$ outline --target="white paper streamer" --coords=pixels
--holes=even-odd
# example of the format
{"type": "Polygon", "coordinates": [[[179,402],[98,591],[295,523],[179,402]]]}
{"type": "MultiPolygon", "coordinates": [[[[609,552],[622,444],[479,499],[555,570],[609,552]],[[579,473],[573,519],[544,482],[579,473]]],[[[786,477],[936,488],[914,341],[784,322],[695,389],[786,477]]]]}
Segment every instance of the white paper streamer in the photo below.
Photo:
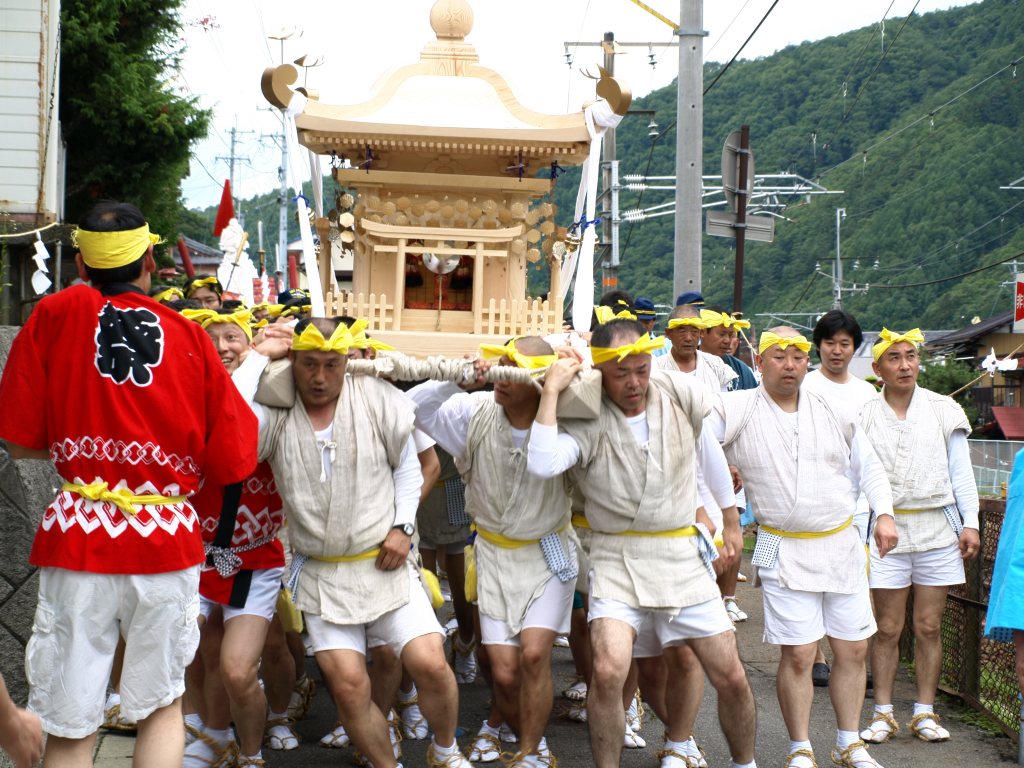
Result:
{"type": "MultiPolygon", "coordinates": [[[[324,295],[315,254],[312,232],[308,218],[308,209],[302,196],[303,182],[309,175],[309,167],[306,153],[302,152],[299,144],[295,117],[303,112],[308,98],[294,91],[288,108],[284,111],[285,131],[289,157],[288,170],[289,182],[297,196],[298,215],[303,251],[303,263],[305,268],[311,300],[312,313],[313,317],[325,317],[324,295]]],[[[331,258],[328,250],[324,258],[331,258]]]]}
{"type": "MultiPolygon", "coordinates": [[[[578,222],[584,214],[589,222],[595,218],[597,190],[603,138],[608,128],[614,128],[623,118],[615,113],[604,99],[587,106],[585,113],[586,125],[591,138],[590,152],[582,167],[581,181],[575,208],[574,222],[578,222]]],[[[594,278],[593,263],[597,237],[596,226],[590,224],[584,231],[582,241],[578,249],[570,256],[562,270],[560,292],[564,296],[575,270],[576,280],[573,295],[572,321],[575,330],[583,332],[589,331],[594,307],[594,278]]]]}

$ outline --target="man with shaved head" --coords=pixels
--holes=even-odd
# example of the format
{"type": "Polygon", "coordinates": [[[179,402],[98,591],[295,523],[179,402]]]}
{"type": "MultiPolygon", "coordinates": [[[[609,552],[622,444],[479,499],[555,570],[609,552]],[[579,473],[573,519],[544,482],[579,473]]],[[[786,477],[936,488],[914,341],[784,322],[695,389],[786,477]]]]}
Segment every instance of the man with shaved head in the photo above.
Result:
{"type": "Polygon", "coordinates": [[[800,389],[809,361],[810,342],[793,328],[781,326],[762,333],[756,359],[763,380],[757,389],[719,394],[706,422],[748,484],[748,499],[761,526],[752,562],[763,587],[766,641],[783,646],[777,680],[778,697],[791,742],[787,768],[812,768],[816,763],[808,737],[813,693],[811,670],[820,637],[827,635],[835,655],[829,691],[839,726],[832,761],[846,768],[879,768],[857,733],[865,693],[866,661],[869,639],[877,631],[869,598],[865,550],[852,524],[859,487],[879,518],[874,531],[877,548],[882,557],[896,545],[892,495],[885,471],[858,422],[857,413],[838,409],[817,393],[800,389]]]}
{"type": "Polygon", "coordinates": [[[738,652],[731,625],[713,577],[714,545],[695,524],[698,505],[694,449],[711,399],[698,382],[677,372],[652,371],[651,351],[660,346],[636,320],[614,319],[593,331],[591,351],[595,367],[602,372],[603,402],[597,419],[561,419],[556,426],[556,397],[569,383],[579,363],[562,359],[549,368],[530,440],[529,471],[546,482],[568,470],[583,496],[586,521],[592,530],[589,622],[593,649],[593,668],[588,695],[588,719],[595,764],[600,768],[618,767],[625,724],[623,689],[633,656],[664,656],[668,669],[666,698],[668,738],[661,765],[691,764],[681,749],[689,733],[679,731],[689,714],[681,707],[686,645],[696,654],[718,694],[720,722],[731,751],[734,766],[754,766],[755,704],[738,652]]]}
{"type": "Polygon", "coordinates": [[[678,371],[691,374],[714,392],[731,390],[737,375],[721,358],[698,349],[703,329],[707,329],[707,324],[702,320],[699,308],[685,303],[674,308],[666,326],[666,337],[671,343],[671,352],[656,359],[655,364],[663,370],[678,371]]]}
{"type": "Polygon", "coordinates": [[[435,733],[426,758],[436,768],[470,768],[455,741],[459,691],[443,653],[443,634],[410,555],[415,516],[423,481],[413,439],[414,408],[395,386],[370,376],[347,376],[348,352],[354,341],[348,326],[337,318],[300,319],[290,336],[278,326],[269,327],[236,373],[236,383],[251,401],[268,357],[290,357],[296,395],[294,404],[287,408],[251,404],[260,425],[258,459],[269,462],[288,513],[290,540],[295,552],[288,584],[298,608],[302,610],[314,653],[339,711],[339,720],[356,747],[376,768],[396,768],[399,754],[390,741],[386,716],[373,701],[366,663],[366,646],[383,643],[390,647],[417,684],[420,708],[435,733]]]}
{"type": "MultiPolygon", "coordinates": [[[[527,475],[528,437],[540,403],[541,391],[531,382],[498,381],[493,392],[464,392],[452,383],[426,382],[407,394],[417,405],[416,424],[453,456],[466,484],[465,505],[476,526],[475,552],[481,641],[489,656],[495,700],[505,720],[519,737],[520,751],[510,764],[518,768],[554,765],[543,734],[554,702],[550,654],[557,635],[568,634],[578,566],[570,518],[570,500],[561,471],[542,481],[527,475]]],[[[492,362],[527,370],[549,367],[557,358],[548,343],[537,337],[516,337],[503,346],[481,345],[484,359],[477,363],[478,379],[466,388],[479,389],[492,362]]],[[[485,722],[479,738],[498,739],[485,722]]],[[[572,362],[567,374],[570,379],[580,365],[572,362]]]]}

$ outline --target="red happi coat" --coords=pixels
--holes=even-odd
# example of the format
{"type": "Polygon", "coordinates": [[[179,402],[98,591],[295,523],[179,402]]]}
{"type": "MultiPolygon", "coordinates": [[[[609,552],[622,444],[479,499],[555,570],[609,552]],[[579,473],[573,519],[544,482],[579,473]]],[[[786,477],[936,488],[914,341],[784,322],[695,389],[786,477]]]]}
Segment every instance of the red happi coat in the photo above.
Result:
{"type": "MultiPolygon", "coordinates": [[[[257,420],[237,390],[203,329],[127,284],[113,284],[98,290],[80,284],[41,300],[14,341],[0,383],[0,439],[35,450],[48,449],[58,473],[68,482],[83,485],[106,482],[111,490],[129,489],[134,495],[191,496],[202,483],[230,485],[248,477],[256,466],[257,420]]],[[[74,492],[61,490],[45,512],[33,544],[30,562],[37,566],[110,574],[150,574],[180,570],[203,562],[204,556],[197,513],[188,499],[169,505],[137,505],[137,515],[128,514],[111,502],[89,500],[74,492]]]]}
{"type": "Polygon", "coordinates": [[[242,482],[238,500],[223,486],[205,485],[192,500],[199,516],[203,542],[218,544],[217,537],[223,515],[227,524],[234,517],[234,523],[230,546],[242,561],[239,570],[224,578],[214,567],[210,557],[201,572],[200,593],[211,601],[240,608],[244,606],[253,571],[285,566],[283,546],[277,535],[284,522],[284,509],[268,462],[260,462],[253,473],[242,482]],[[236,550],[263,540],[268,542],[258,547],[244,551],[236,550]]]}

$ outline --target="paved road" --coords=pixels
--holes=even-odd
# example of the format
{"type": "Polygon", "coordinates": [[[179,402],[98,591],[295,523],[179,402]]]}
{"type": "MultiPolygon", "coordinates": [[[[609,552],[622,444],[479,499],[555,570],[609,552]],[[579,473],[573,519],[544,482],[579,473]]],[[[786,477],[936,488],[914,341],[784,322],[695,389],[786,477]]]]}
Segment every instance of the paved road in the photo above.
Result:
{"type": "MultiPolygon", "coordinates": [[[[762,768],[783,766],[789,743],[775,694],[775,671],[780,649],[761,643],[762,611],[760,592],[742,583],[738,591],[739,602],[749,615],[749,621],[738,625],[738,640],[758,706],[757,761],[762,768]]],[[[886,768],[975,768],[1016,763],[1016,748],[1007,738],[993,737],[978,728],[948,719],[943,720],[952,735],[952,741],[932,746],[907,735],[905,728],[887,744],[871,748],[872,755],[886,768]]],[[[337,716],[315,662],[309,659],[308,674],[317,682],[318,692],[308,716],[295,727],[302,740],[299,750],[288,752],[263,751],[269,768],[308,768],[351,764],[352,748],[333,750],[319,748],[317,742],[333,725],[337,716]]],[[[561,768],[574,768],[593,765],[586,726],[565,719],[562,715],[569,703],[558,697],[546,736],[561,768]]],[[[709,766],[729,766],[729,753],[717,723],[717,696],[708,684],[696,728],[697,738],[707,752],[709,766]]],[[[460,726],[467,732],[458,742],[467,749],[488,711],[489,690],[482,681],[460,687],[460,726]]],[[[820,766],[832,765],[827,754],[835,739],[835,723],[827,689],[817,689],[810,736],[820,766]]],[[[622,766],[651,768],[657,764],[653,754],[662,747],[663,726],[655,719],[645,722],[641,734],[648,744],[644,750],[623,750],[622,766]]],[[[96,765],[105,768],[122,768],[129,765],[134,738],[116,734],[105,734],[97,748],[96,765]]],[[[896,717],[903,725],[910,721],[915,691],[904,673],[898,683],[895,700],[896,717]]],[[[555,649],[553,663],[557,695],[565,686],[563,678],[574,672],[568,649],[555,649]]],[[[403,762],[407,768],[425,766],[426,741],[404,741],[403,762]]],[[[863,723],[869,720],[873,702],[869,697],[865,704],[863,723]]],[[[937,710],[944,715],[952,713],[941,705],[937,710]]]]}

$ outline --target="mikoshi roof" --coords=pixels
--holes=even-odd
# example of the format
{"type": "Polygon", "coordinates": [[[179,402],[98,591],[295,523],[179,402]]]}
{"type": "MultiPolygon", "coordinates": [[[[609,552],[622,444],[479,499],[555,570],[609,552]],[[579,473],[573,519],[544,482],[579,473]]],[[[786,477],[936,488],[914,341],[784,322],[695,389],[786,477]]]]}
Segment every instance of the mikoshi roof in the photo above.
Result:
{"type": "MultiPolygon", "coordinates": [[[[424,47],[419,62],[396,68],[379,77],[367,100],[357,104],[340,105],[321,102],[316,91],[299,88],[310,99],[295,120],[301,144],[320,154],[385,147],[391,152],[435,150],[474,154],[507,154],[522,151],[531,157],[550,156],[565,164],[579,164],[587,157],[590,141],[583,111],[561,115],[542,114],[523,105],[507,80],[496,71],[480,65],[474,46],[464,40],[473,27],[473,13],[466,0],[438,0],[431,9],[430,22],[437,39],[424,47]]],[[[265,70],[262,90],[270,103],[285,109],[293,97],[292,85],[299,79],[295,66],[287,64],[265,70]]],[[[630,101],[629,89],[602,73],[599,90],[616,111],[626,112],[630,101]]]]}

